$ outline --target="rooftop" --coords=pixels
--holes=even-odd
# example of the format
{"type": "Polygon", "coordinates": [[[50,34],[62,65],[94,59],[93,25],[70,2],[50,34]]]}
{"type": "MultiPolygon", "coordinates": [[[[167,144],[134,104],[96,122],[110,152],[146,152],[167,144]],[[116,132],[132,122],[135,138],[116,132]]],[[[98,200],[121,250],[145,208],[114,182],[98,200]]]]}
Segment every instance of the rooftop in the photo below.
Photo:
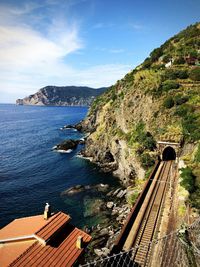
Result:
{"type": "Polygon", "coordinates": [[[0,258],[1,266],[68,266],[72,266],[78,259],[91,239],[89,235],[83,231],[69,224],[70,216],[62,212],[58,212],[50,217],[48,220],[44,220],[43,214],[35,216],[18,219],[15,220],[0,230],[0,258]],[[77,238],[81,236],[82,237],[83,245],[80,249],[76,247],[77,238]]]}

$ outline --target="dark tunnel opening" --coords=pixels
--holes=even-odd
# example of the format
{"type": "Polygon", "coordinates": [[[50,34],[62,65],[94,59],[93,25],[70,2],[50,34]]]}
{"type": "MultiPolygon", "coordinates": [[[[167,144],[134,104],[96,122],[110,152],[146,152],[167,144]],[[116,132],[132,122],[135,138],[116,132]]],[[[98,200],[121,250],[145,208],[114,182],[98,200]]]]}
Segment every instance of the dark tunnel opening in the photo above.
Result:
{"type": "Polygon", "coordinates": [[[170,146],[166,147],[163,151],[162,158],[164,161],[171,160],[175,160],[176,158],[176,153],[174,149],[171,147],[170,146]]]}

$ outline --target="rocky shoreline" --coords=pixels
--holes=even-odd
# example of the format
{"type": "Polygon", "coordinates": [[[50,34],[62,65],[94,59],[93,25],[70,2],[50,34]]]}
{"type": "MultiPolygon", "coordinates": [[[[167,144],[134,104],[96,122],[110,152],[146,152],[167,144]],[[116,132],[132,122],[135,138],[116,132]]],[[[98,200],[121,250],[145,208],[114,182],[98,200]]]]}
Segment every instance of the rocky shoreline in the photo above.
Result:
{"type": "Polygon", "coordinates": [[[61,197],[70,197],[74,195],[79,194],[83,192],[87,192],[90,197],[94,192],[99,192],[103,194],[103,197],[98,197],[89,202],[84,201],[88,209],[84,214],[85,217],[91,217],[95,215],[100,213],[104,219],[101,223],[91,227],[85,226],[83,230],[92,235],[92,240],[88,246],[86,255],[85,260],[89,262],[96,260],[103,256],[107,256],[111,251],[118,236],[122,227],[125,222],[128,215],[130,211],[130,206],[126,200],[127,190],[123,186],[115,188],[106,184],[97,184],[93,185],[77,185],[66,190],[61,193],[61,197]]]}
{"type": "Polygon", "coordinates": [[[110,215],[106,221],[90,229],[85,228],[92,236],[92,240],[87,250],[85,258],[86,261],[89,262],[97,260],[110,254],[110,253],[119,234],[122,227],[125,222],[128,215],[130,211],[130,205],[126,201],[126,189],[122,188],[118,188],[106,194],[106,204],[104,208],[108,211],[110,215]]]}
{"type": "MultiPolygon", "coordinates": [[[[123,225],[130,211],[131,207],[127,202],[127,190],[121,182],[121,186],[113,188],[106,184],[86,185],[77,185],[67,189],[61,193],[61,197],[69,197],[86,191],[90,195],[95,192],[100,192],[103,196],[94,200],[92,204],[86,201],[86,205],[90,211],[85,212],[84,216],[93,216],[100,213],[105,220],[101,223],[91,227],[85,226],[84,229],[87,232],[92,236],[92,240],[88,246],[86,255],[85,260],[89,262],[96,260],[103,256],[107,256],[111,251],[123,225]]],[[[99,161],[94,163],[104,172],[113,172],[116,168],[116,164],[109,151],[105,156],[105,161],[100,163],[99,161]]],[[[83,139],[77,140],[71,140],[73,139],[66,140],[56,146],[54,149],[59,150],[68,150],[70,149],[75,150],[79,144],[84,145],[87,139],[87,135],[83,139]]],[[[88,130],[84,125],[82,121],[74,125],[66,125],[59,129],[62,130],[73,129],[82,133],[85,133],[89,135],[88,130]]],[[[94,162],[94,159],[86,156],[85,149],[81,149],[77,154],[77,156],[94,162]]]]}

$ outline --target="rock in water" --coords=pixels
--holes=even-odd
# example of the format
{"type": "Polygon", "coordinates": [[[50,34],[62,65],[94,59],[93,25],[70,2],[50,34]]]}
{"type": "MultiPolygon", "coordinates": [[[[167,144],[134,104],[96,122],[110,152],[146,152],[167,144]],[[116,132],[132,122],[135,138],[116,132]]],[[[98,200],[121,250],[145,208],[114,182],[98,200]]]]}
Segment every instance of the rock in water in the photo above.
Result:
{"type": "Polygon", "coordinates": [[[76,149],[76,148],[79,143],[79,141],[77,140],[68,139],[70,140],[66,140],[56,146],[56,150],[67,150],[72,149],[72,150],[76,149]]]}

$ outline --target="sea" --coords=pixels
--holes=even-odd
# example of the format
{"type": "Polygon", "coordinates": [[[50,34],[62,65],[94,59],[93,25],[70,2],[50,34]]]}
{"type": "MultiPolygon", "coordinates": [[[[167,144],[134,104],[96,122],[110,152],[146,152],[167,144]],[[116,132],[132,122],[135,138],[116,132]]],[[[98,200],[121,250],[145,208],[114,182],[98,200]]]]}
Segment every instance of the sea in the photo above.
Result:
{"type": "Polygon", "coordinates": [[[71,196],[61,194],[70,187],[77,185],[95,185],[100,183],[107,184],[112,188],[117,188],[119,185],[119,181],[111,175],[103,173],[98,167],[87,160],[76,156],[78,152],[82,147],[80,144],[74,152],[64,154],[53,151],[52,147],[66,139],[79,139],[84,137],[84,134],[80,133],[74,129],[61,130],[60,128],[68,124],[75,124],[84,119],[88,111],[88,107],[53,107],[31,106],[23,106],[11,104],[0,104],[0,228],[17,218],[42,214],[44,210],[45,203],[50,203],[53,212],[62,211],[70,215],[72,219],[72,223],[79,227],[96,225],[104,220],[104,215],[100,212],[93,214],[90,210],[96,199],[103,198],[103,193],[86,191],[71,196]]]}

